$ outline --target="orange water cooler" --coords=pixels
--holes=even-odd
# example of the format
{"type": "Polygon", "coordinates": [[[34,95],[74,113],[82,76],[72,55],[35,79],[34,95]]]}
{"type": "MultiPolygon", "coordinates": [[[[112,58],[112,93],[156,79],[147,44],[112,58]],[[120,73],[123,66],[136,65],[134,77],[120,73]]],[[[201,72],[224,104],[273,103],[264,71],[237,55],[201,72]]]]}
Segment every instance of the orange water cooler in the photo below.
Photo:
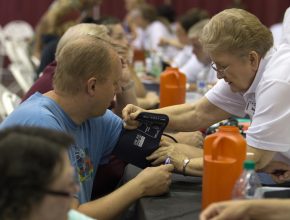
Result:
{"type": "Polygon", "coordinates": [[[164,107],[173,105],[182,104],[185,102],[186,86],[186,76],[178,70],[178,68],[167,67],[165,71],[160,75],[160,107],[164,107]]]}
{"type": "Polygon", "coordinates": [[[202,209],[206,208],[210,204],[214,202],[226,200],[230,200],[232,195],[232,190],[236,181],[239,177],[242,172],[243,168],[243,163],[246,158],[246,142],[244,138],[240,133],[238,128],[233,126],[221,126],[217,132],[213,134],[207,136],[204,142],[204,168],[202,186],[202,209]]]}

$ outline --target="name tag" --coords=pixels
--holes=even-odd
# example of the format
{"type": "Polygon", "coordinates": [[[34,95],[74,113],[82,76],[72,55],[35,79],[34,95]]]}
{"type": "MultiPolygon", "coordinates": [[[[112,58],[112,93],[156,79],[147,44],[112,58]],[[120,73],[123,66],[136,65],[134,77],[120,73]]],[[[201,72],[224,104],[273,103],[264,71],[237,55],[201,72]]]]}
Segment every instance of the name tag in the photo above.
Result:
{"type": "Polygon", "coordinates": [[[256,104],[255,100],[249,100],[247,103],[245,111],[250,117],[251,118],[252,118],[255,112],[256,104]]]}

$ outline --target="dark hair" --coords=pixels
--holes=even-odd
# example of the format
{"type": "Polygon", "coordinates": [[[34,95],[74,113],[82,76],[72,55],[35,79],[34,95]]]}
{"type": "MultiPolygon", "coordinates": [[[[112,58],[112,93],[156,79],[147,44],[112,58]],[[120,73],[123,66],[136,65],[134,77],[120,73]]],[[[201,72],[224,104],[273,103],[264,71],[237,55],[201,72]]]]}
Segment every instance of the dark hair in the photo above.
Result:
{"type": "Polygon", "coordinates": [[[1,175],[0,182],[0,219],[18,220],[28,217],[33,206],[39,203],[44,198],[43,189],[47,188],[56,178],[58,174],[55,169],[59,168],[57,171],[60,172],[63,166],[61,157],[61,153],[69,147],[73,143],[73,139],[67,134],[43,128],[29,127],[13,127],[0,131],[0,171],[1,175]]]}
{"type": "Polygon", "coordinates": [[[155,7],[149,4],[143,3],[145,4],[141,4],[138,8],[139,12],[140,11],[143,18],[150,23],[151,23],[158,19],[157,11],[156,11],[155,7]]]}
{"type": "Polygon", "coordinates": [[[106,16],[102,17],[99,19],[95,21],[95,23],[101,25],[101,24],[106,25],[111,25],[120,24],[121,22],[121,20],[115,17],[111,16],[106,16]]]}
{"type": "Polygon", "coordinates": [[[108,31],[108,35],[111,36],[112,34],[112,28],[111,26],[119,24],[121,24],[121,23],[120,19],[119,19],[115,17],[110,16],[107,16],[103,17],[95,21],[96,24],[101,25],[105,25],[107,27],[108,31]]]}
{"type": "Polygon", "coordinates": [[[162,17],[166,19],[171,23],[173,23],[175,21],[175,17],[176,15],[175,11],[173,7],[169,5],[164,4],[157,7],[157,13],[159,17],[162,17]]]}
{"type": "Polygon", "coordinates": [[[189,30],[191,26],[192,26],[201,20],[205,19],[209,17],[208,13],[204,10],[197,8],[193,8],[189,10],[186,13],[178,19],[178,21],[187,33],[189,30]]]}

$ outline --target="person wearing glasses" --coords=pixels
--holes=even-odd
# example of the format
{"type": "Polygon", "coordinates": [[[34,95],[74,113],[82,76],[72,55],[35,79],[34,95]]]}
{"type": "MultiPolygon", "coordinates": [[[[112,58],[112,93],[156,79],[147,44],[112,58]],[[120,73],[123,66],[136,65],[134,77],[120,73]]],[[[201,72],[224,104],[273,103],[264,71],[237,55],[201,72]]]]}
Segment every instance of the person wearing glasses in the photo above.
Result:
{"type": "MultiPolygon", "coordinates": [[[[257,169],[269,173],[276,182],[282,182],[290,179],[290,137],[288,127],[290,123],[290,103],[286,98],[290,91],[290,73],[289,62],[290,58],[289,9],[286,13],[284,24],[284,39],[277,51],[273,48],[273,37],[268,28],[262,24],[256,16],[244,10],[235,8],[225,10],[212,17],[203,29],[200,40],[204,49],[209,55],[212,61],[212,68],[217,72],[218,83],[199,100],[193,103],[174,106],[155,110],[150,112],[167,114],[170,119],[167,129],[175,131],[189,131],[204,128],[234,115],[242,117],[247,114],[251,117],[252,122],[247,132],[247,151],[253,153],[257,169]]],[[[176,169],[194,175],[202,175],[203,163],[202,158],[188,157],[181,152],[178,161],[173,163],[176,169]]],[[[135,119],[139,113],[145,110],[129,104],[123,111],[123,117],[127,128],[134,128],[138,123],[135,119]]],[[[163,162],[169,155],[175,153],[165,146],[158,149],[150,159],[156,164],[163,162]]]]}
{"type": "Polygon", "coordinates": [[[1,174],[0,183],[0,220],[7,220],[21,219],[30,220],[38,219],[47,220],[71,220],[75,219],[84,220],[88,220],[92,219],[74,210],[70,210],[70,205],[74,196],[78,189],[77,183],[75,180],[74,170],[70,163],[67,153],[68,148],[73,142],[73,138],[64,133],[42,128],[30,127],[14,127],[0,131],[0,170],[1,174]]]}

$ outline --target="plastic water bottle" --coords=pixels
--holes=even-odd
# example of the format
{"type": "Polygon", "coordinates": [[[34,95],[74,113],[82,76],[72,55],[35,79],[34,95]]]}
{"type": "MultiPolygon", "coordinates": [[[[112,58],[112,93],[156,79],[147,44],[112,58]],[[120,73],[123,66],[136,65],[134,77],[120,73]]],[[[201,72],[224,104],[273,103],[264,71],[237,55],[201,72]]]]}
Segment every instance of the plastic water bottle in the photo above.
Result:
{"type": "Polygon", "coordinates": [[[205,81],[203,80],[198,80],[197,83],[197,92],[203,95],[204,94],[207,92],[207,85],[205,81]]]}
{"type": "Polygon", "coordinates": [[[156,77],[159,77],[162,71],[162,62],[160,57],[158,53],[157,55],[156,51],[155,53],[151,53],[152,66],[151,73],[152,74],[156,77]]]}
{"type": "Polygon", "coordinates": [[[244,160],[244,168],[243,172],[240,177],[237,181],[233,189],[232,198],[235,199],[254,199],[255,197],[256,190],[261,187],[261,183],[255,171],[255,165],[254,161],[250,160],[246,160],[245,162],[244,160]]]}

